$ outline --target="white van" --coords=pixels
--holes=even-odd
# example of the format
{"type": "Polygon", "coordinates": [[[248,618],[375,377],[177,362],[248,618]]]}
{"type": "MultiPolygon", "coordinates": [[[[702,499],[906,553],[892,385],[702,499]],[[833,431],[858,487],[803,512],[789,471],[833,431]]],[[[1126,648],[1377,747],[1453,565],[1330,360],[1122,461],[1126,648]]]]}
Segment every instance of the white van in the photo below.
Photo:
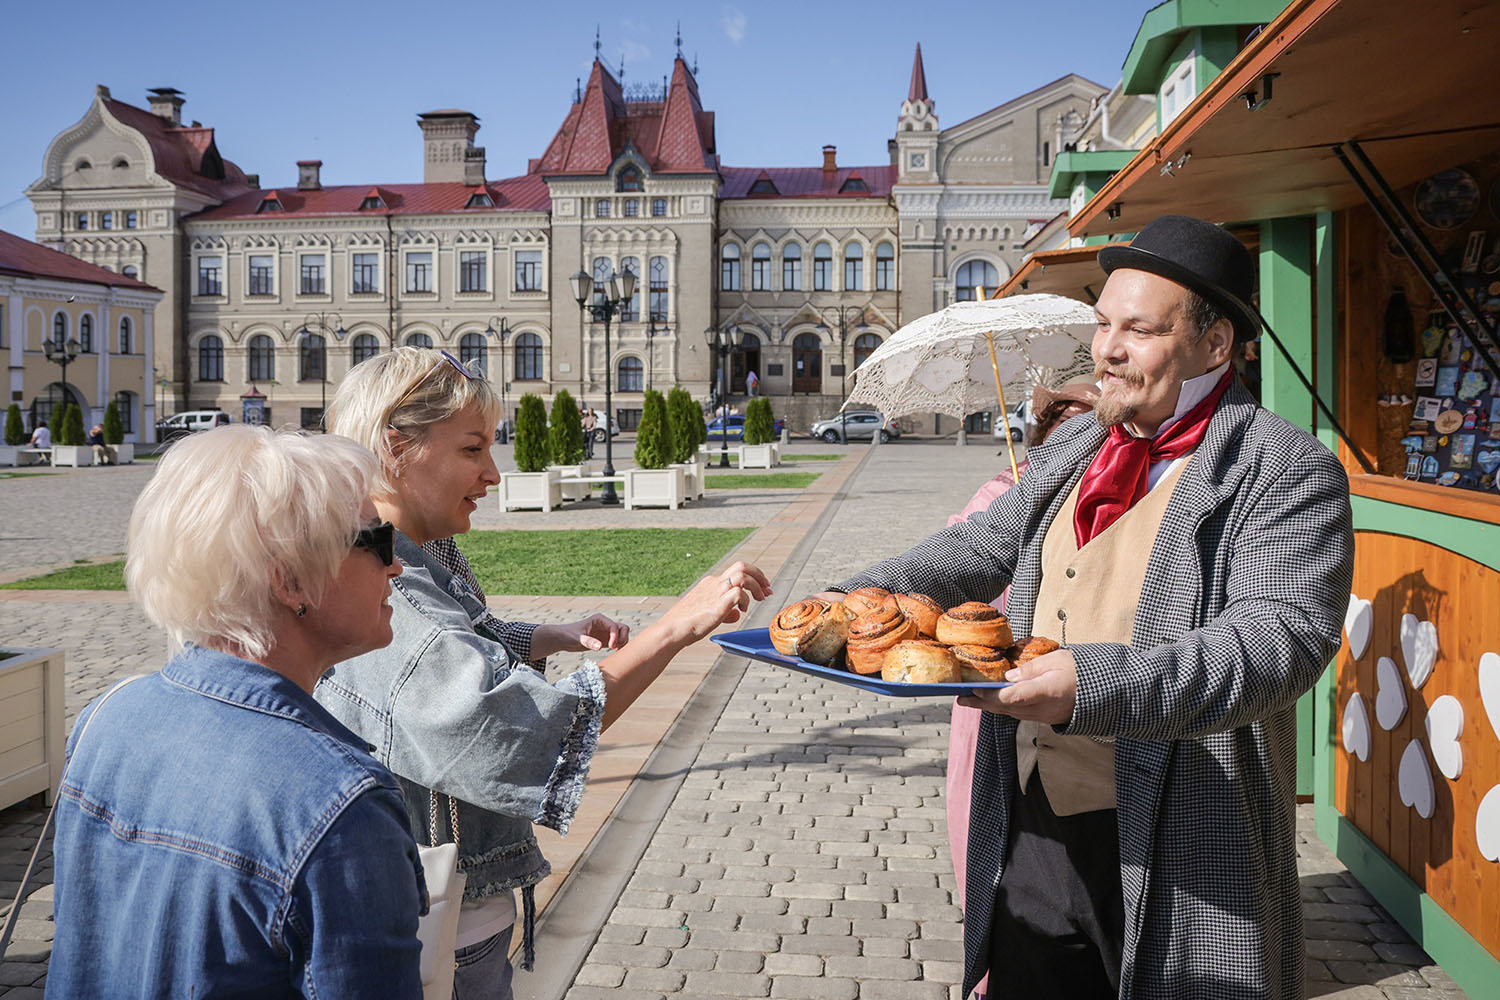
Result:
{"type": "Polygon", "coordinates": [[[197,410],[178,413],[156,423],[157,441],[168,442],[195,432],[209,430],[215,427],[227,425],[231,422],[228,414],[221,410],[197,410]]]}

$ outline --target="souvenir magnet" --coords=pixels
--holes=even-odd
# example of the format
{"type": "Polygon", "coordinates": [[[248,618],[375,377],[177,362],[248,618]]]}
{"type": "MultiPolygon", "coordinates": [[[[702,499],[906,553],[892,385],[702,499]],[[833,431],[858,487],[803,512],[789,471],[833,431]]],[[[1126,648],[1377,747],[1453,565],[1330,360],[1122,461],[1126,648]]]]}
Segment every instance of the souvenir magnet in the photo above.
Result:
{"type": "Polygon", "coordinates": [[[1441,434],[1449,434],[1459,429],[1463,422],[1463,416],[1458,410],[1448,409],[1439,413],[1434,422],[1435,429],[1441,434]]]}
{"type": "Polygon", "coordinates": [[[1424,357],[1417,364],[1414,386],[1418,388],[1431,387],[1435,384],[1438,367],[1436,358],[1424,357]]]}

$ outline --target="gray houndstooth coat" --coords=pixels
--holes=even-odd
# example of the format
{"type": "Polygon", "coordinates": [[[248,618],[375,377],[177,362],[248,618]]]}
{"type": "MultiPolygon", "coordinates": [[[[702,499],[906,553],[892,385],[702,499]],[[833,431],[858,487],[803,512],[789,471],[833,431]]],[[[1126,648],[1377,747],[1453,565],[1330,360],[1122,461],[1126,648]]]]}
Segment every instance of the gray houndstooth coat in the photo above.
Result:
{"type": "MultiPolygon", "coordinates": [[[[1071,645],[1079,675],[1074,718],[1058,732],[1115,738],[1121,876],[1126,920],[1121,997],[1175,1000],[1304,996],[1304,943],[1295,847],[1295,699],[1308,690],[1338,649],[1351,582],[1354,545],[1347,476],[1335,457],[1314,438],[1264,409],[1236,382],[1226,393],[1173,496],[1150,555],[1131,643],[1071,645]]],[[[838,585],[841,590],[870,586],[930,594],[947,607],[966,600],[990,600],[1011,584],[1008,611],[1017,637],[1030,635],[1045,532],[1106,435],[1089,416],[1072,418],[1032,455],[1028,474],[985,511],[838,585]]],[[[1013,719],[987,713],[979,737],[969,838],[964,989],[966,996],[988,968],[993,898],[1004,862],[1010,792],[1016,771],[1013,719]]],[[[991,997],[1006,997],[1004,969],[990,970],[991,997]]]]}

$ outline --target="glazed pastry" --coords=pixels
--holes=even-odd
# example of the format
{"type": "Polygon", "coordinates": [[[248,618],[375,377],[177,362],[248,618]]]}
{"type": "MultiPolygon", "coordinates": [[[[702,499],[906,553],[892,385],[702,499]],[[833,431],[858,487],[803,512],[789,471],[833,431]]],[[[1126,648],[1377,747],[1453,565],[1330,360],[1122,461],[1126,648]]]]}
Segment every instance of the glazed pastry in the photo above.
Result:
{"type": "Polygon", "coordinates": [[[1002,650],[1014,643],[1012,631],[1007,617],[990,605],[980,602],[967,602],[949,610],[939,618],[936,627],[936,638],[940,641],[952,644],[974,644],[988,646],[1002,650]]]}
{"type": "Polygon", "coordinates": [[[832,603],[816,598],[809,598],[788,606],[778,613],[769,629],[772,644],[779,652],[815,663],[827,664],[836,658],[846,643],[851,616],[843,603],[832,603]]]}
{"type": "Polygon", "coordinates": [[[962,680],[970,682],[996,682],[1005,680],[1004,674],[1012,665],[1004,650],[991,647],[971,644],[959,644],[951,648],[958,663],[962,680]]]}
{"type": "Polygon", "coordinates": [[[859,617],[877,609],[892,596],[890,592],[881,588],[867,587],[857,589],[845,595],[844,602],[854,616],[859,617]]]}
{"type": "Polygon", "coordinates": [[[1006,653],[1013,662],[1018,665],[1061,648],[1057,642],[1043,637],[1033,637],[1009,648],[1006,653]]]}
{"type": "Polygon", "coordinates": [[[895,605],[885,605],[853,619],[848,628],[847,657],[850,669],[860,674],[876,674],[881,672],[886,651],[899,642],[918,637],[918,628],[915,622],[908,618],[895,605]]]}
{"type": "Polygon", "coordinates": [[[916,622],[921,636],[929,639],[936,637],[936,624],[943,611],[942,607],[930,596],[923,594],[893,594],[885,600],[887,604],[893,603],[908,617],[916,622]]]}
{"type": "Polygon", "coordinates": [[[889,682],[918,683],[952,683],[961,680],[959,664],[950,647],[931,639],[913,639],[898,643],[886,652],[881,671],[882,679],[889,682]]]}

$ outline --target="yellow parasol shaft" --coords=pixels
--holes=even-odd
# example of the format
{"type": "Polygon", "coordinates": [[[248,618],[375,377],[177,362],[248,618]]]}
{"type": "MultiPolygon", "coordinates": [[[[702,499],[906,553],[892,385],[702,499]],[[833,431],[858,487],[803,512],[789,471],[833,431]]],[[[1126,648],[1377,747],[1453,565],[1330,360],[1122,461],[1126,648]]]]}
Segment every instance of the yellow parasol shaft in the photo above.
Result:
{"type": "Polygon", "coordinates": [[[1008,420],[1009,413],[1001,379],[998,370],[998,364],[991,331],[986,331],[986,337],[993,371],[1000,402],[1001,412],[1001,419],[1004,423],[1004,436],[1008,451],[1014,482],[1019,482],[1019,475],[1013,440],[1010,431],[1008,420]]]}

